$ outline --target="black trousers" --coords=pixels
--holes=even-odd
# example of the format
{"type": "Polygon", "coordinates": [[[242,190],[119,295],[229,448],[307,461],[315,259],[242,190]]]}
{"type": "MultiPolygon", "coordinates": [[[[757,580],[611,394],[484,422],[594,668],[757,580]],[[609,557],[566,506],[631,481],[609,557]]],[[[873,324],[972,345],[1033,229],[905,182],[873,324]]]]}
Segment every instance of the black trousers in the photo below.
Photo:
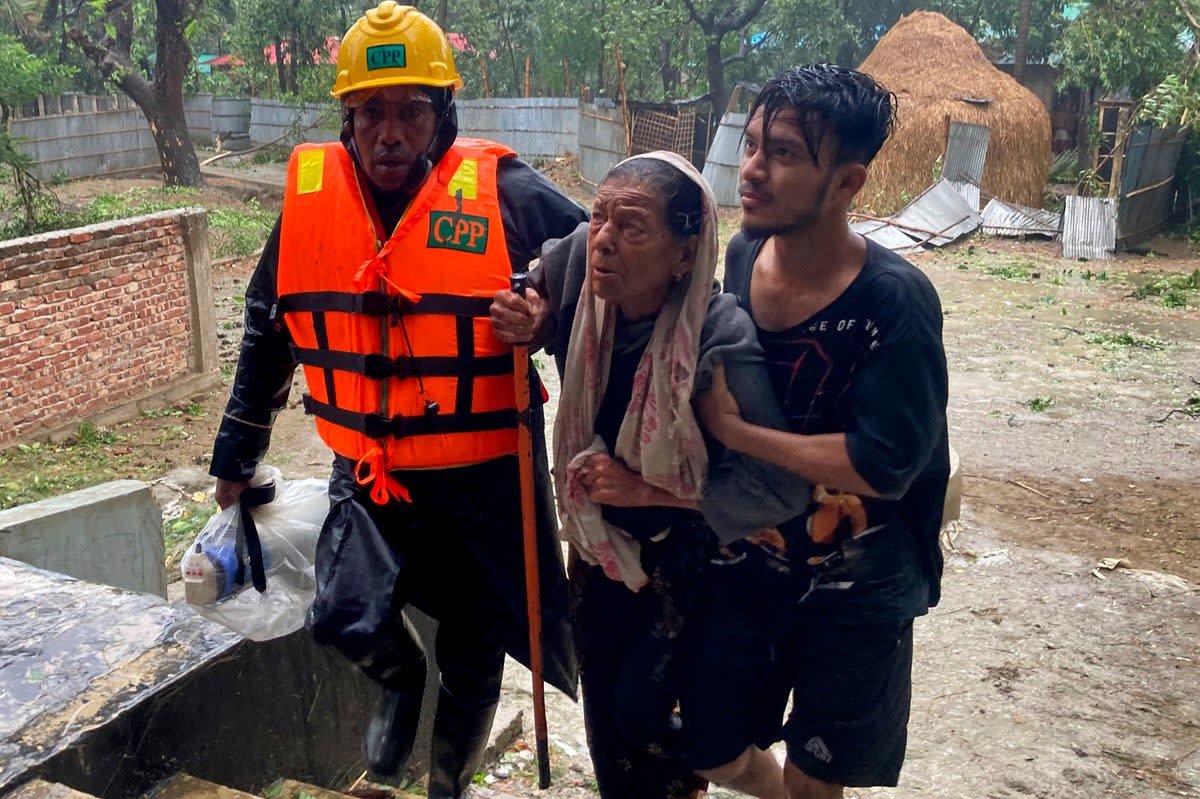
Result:
{"type": "MultiPolygon", "coordinates": [[[[376,680],[386,685],[390,678],[389,664],[403,664],[419,657],[420,649],[398,614],[409,603],[438,621],[437,657],[448,690],[476,698],[495,683],[506,651],[528,666],[529,658],[518,468],[515,455],[469,466],[448,469],[393,472],[410,493],[411,503],[394,501],[377,506],[354,481],[351,461],[336,459],[330,486],[331,509],[317,545],[317,595],[306,621],[317,641],[334,646],[376,680]]],[[[547,472],[539,485],[538,538],[546,682],[574,696],[576,668],[567,615],[566,580],[555,532],[547,472]]]]}

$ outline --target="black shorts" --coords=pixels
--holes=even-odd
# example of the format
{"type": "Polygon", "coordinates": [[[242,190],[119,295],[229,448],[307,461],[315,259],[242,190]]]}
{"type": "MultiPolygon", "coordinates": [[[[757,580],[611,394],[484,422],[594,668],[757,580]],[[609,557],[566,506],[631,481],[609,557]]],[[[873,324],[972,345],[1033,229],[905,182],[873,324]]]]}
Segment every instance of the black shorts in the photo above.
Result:
{"type": "Polygon", "coordinates": [[[896,786],[904,758],[911,698],[912,620],[846,626],[813,621],[790,629],[782,658],[792,691],[793,706],[783,731],[789,760],[803,772],[818,779],[846,786],[896,786]]]}
{"type": "Polygon", "coordinates": [[[680,713],[688,764],[698,770],[712,769],[732,761],[752,744],[765,749],[780,738],[783,712],[789,687],[779,667],[772,634],[786,605],[790,579],[770,553],[748,542],[737,542],[728,553],[734,557],[714,560],[707,571],[702,602],[685,627],[680,678],[680,713]]]}

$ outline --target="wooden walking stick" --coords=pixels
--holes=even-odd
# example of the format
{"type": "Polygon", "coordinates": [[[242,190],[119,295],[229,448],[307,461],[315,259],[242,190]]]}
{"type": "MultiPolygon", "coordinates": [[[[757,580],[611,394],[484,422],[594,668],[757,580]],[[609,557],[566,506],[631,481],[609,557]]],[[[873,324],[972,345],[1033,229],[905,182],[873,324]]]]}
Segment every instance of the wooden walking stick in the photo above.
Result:
{"type": "MultiPolygon", "coordinates": [[[[528,347],[515,345],[513,352],[514,358],[514,376],[518,422],[518,446],[528,622],[529,626],[530,668],[532,673],[536,748],[539,774],[539,788],[547,789],[551,782],[544,690],[539,567],[537,544],[537,512],[534,490],[533,446],[531,427],[529,368],[528,347]]],[[[528,274],[522,272],[511,275],[511,290],[519,296],[524,297],[528,274]]]]}

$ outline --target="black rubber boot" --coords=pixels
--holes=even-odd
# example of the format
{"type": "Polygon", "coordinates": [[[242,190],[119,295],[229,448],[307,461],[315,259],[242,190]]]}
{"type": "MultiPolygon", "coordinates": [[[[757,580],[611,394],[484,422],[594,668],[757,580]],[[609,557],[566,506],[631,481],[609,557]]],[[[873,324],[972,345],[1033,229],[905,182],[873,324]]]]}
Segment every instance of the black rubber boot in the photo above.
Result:
{"type": "Polygon", "coordinates": [[[435,717],[430,759],[428,799],[460,799],[470,784],[484,757],[499,698],[475,702],[465,701],[454,696],[442,685],[439,691],[439,698],[435,717]]]}
{"type": "Polygon", "coordinates": [[[394,777],[398,775],[411,754],[418,725],[426,680],[426,662],[422,657],[394,675],[384,687],[379,704],[369,721],[363,741],[363,754],[368,765],[375,774],[386,777],[394,777]]]}

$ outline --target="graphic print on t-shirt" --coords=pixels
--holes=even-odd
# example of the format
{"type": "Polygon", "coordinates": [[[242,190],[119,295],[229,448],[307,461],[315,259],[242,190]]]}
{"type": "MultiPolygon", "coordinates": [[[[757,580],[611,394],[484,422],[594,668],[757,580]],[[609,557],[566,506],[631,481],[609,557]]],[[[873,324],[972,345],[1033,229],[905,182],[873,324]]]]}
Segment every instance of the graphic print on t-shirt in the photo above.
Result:
{"type": "MultiPolygon", "coordinates": [[[[760,337],[765,348],[768,369],[792,431],[807,435],[844,432],[852,424],[850,388],[855,369],[862,358],[877,347],[879,331],[873,321],[854,318],[818,319],[781,333],[762,331],[760,337]]],[[[870,522],[871,500],[816,484],[809,512],[790,529],[791,555],[807,562],[814,572],[814,589],[818,580],[826,588],[847,588],[853,585],[854,548],[846,543],[883,528],[870,522]],[[808,540],[797,541],[798,533],[808,540]]]]}

